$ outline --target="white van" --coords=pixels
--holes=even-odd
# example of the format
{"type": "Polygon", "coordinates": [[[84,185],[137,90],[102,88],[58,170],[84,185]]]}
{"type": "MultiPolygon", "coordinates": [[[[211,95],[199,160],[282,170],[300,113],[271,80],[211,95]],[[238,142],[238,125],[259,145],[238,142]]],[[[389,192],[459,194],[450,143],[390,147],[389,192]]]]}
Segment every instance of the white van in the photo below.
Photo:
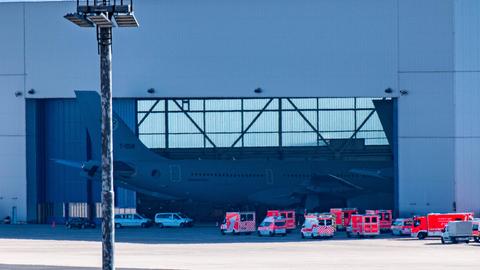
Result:
{"type": "Polygon", "coordinates": [[[181,213],[177,212],[178,213],[157,213],[155,216],[155,222],[157,226],[161,228],[164,227],[189,227],[193,226],[193,219],[192,219],[181,213]]]}
{"type": "Polygon", "coordinates": [[[148,227],[152,225],[152,221],[149,219],[142,216],[138,214],[115,214],[115,228],[130,227],[140,227],[144,228],[148,227]]]}

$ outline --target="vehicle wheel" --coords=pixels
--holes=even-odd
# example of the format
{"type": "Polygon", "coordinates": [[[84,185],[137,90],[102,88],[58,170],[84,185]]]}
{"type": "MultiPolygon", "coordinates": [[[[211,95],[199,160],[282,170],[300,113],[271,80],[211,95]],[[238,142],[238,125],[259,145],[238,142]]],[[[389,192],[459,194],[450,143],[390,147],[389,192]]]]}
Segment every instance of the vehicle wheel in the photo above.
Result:
{"type": "Polygon", "coordinates": [[[72,228],[70,224],[69,223],[66,227],[67,229],[71,229],[72,228]]]}
{"type": "Polygon", "coordinates": [[[301,238],[304,239],[305,237],[305,236],[303,232],[301,232],[301,238]]]}
{"type": "Polygon", "coordinates": [[[220,233],[223,235],[225,235],[225,231],[224,230],[220,230],[220,233]]]}
{"type": "Polygon", "coordinates": [[[274,235],[274,233],[270,231],[269,234],[270,237],[273,237],[274,235]]]}
{"type": "Polygon", "coordinates": [[[257,234],[260,238],[262,235],[260,231],[258,231],[257,234]]]}
{"type": "Polygon", "coordinates": [[[478,243],[479,241],[480,243],[480,237],[474,237],[474,241],[478,243]]]}
{"type": "Polygon", "coordinates": [[[347,238],[351,238],[351,236],[352,236],[350,232],[348,232],[346,233],[347,237],[347,238]]]}
{"type": "Polygon", "coordinates": [[[118,229],[122,228],[121,224],[117,223],[115,223],[115,228],[118,229]]]}
{"type": "Polygon", "coordinates": [[[426,234],[425,232],[421,232],[419,233],[418,233],[417,237],[420,241],[421,240],[425,239],[427,235],[426,234]]]}
{"type": "Polygon", "coordinates": [[[79,227],[82,229],[85,229],[85,224],[83,224],[79,227]]]}
{"type": "Polygon", "coordinates": [[[457,243],[457,239],[456,238],[452,238],[451,241],[454,245],[455,244],[457,243]]]}
{"type": "Polygon", "coordinates": [[[148,227],[147,226],[147,224],[145,223],[141,223],[141,227],[144,228],[148,227]]]}
{"type": "Polygon", "coordinates": [[[251,232],[247,232],[246,235],[251,235],[251,232]]]}
{"type": "Polygon", "coordinates": [[[185,223],[181,223],[179,226],[179,227],[184,228],[185,227],[185,223]]]}
{"type": "Polygon", "coordinates": [[[444,244],[445,244],[445,241],[443,237],[441,237],[441,243],[444,244]]]}
{"type": "Polygon", "coordinates": [[[470,240],[466,240],[465,243],[468,244],[470,243],[470,240]]]}
{"type": "Polygon", "coordinates": [[[164,228],[164,225],[162,223],[158,223],[157,226],[158,227],[160,228],[164,228]]]}

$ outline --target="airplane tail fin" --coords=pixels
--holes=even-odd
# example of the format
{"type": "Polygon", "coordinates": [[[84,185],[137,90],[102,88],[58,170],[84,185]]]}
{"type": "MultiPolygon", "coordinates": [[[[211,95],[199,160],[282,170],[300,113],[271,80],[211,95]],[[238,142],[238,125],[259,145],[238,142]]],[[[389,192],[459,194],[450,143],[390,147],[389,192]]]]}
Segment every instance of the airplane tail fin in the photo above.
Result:
{"type": "MultiPolygon", "coordinates": [[[[139,161],[144,160],[150,160],[151,158],[162,159],[166,159],[152,152],[138,139],[134,133],[114,111],[113,113],[113,146],[115,159],[124,161],[133,160],[139,161]]],[[[83,115],[83,122],[86,126],[90,140],[93,157],[101,157],[101,122],[100,95],[95,91],[75,91],[76,97],[83,115]]]]}

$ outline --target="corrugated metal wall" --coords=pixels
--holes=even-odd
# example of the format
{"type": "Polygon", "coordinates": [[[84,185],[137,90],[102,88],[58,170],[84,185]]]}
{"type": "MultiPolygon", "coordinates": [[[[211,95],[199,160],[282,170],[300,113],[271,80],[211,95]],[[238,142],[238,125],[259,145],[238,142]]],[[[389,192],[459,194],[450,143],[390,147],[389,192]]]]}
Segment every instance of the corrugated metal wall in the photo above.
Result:
{"type": "MultiPolygon", "coordinates": [[[[42,121],[35,126],[41,129],[45,139],[41,142],[37,142],[37,153],[29,152],[28,155],[35,155],[43,160],[45,168],[45,172],[29,172],[35,176],[37,183],[44,186],[38,186],[37,191],[44,194],[39,195],[37,204],[43,205],[44,218],[37,219],[48,222],[54,221],[62,222],[64,216],[69,214],[65,212],[69,203],[88,202],[88,180],[81,175],[78,169],[65,166],[57,163],[54,159],[61,159],[81,162],[87,160],[87,138],[85,126],[82,122],[81,111],[74,99],[48,99],[46,100],[38,100],[35,105],[33,101],[27,104],[27,109],[43,115],[43,117],[36,117],[32,119],[27,119],[27,122],[42,121]],[[39,173],[43,175],[34,175],[39,173]]],[[[135,99],[116,99],[114,103],[114,110],[127,124],[130,128],[134,129],[136,120],[135,99]]],[[[123,208],[134,208],[136,204],[136,197],[134,192],[119,188],[116,191],[116,206],[123,208]]],[[[100,202],[100,196],[101,184],[98,180],[91,183],[92,202],[100,202]]]]}

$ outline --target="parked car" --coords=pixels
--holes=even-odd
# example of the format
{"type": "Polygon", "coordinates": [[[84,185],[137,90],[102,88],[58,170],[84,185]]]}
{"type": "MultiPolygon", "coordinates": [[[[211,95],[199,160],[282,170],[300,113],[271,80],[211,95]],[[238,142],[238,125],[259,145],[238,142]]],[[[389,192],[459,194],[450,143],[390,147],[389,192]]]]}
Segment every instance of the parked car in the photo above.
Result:
{"type": "Polygon", "coordinates": [[[151,226],[152,224],[152,220],[144,217],[139,214],[116,214],[115,217],[115,228],[130,227],[139,227],[146,228],[151,226]]]}
{"type": "Polygon", "coordinates": [[[411,230],[413,226],[413,219],[411,218],[398,218],[392,223],[391,227],[391,231],[393,235],[411,235],[411,230]]]}
{"type": "Polygon", "coordinates": [[[285,236],[287,233],[287,229],[286,220],[284,217],[280,216],[267,216],[258,227],[257,231],[259,236],[271,236],[278,235],[285,236]]]}
{"type": "Polygon", "coordinates": [[[193,219],[192,219],[181,213],[177,212],[178,213],[157,213],[155,216],[155,224],[159,227],[192,227],[193,225],[193,219]]]}
{"type": "Polygon", "coordinates": [[[68,229],[75,228],[85,229],[86,228],[96,228],[96,224],[92,221],[87,218],[77,217],[72,217],[66,221],[65,225],[68,229]]]}

